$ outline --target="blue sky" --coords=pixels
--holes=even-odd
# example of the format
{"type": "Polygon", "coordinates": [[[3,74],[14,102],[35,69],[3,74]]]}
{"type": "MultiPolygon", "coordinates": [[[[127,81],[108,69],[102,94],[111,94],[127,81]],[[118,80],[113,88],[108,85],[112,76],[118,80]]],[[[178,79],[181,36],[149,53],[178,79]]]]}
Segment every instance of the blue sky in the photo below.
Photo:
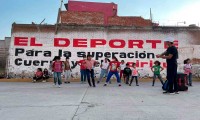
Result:
{"type": "MultiPolygon", "coordinates": [[[[178,25],[184,25],[184,24],[180,22],[186,21],[186,25],[193,24],[199,25],[200,21],[200,16],[198,12],[200,11],[200,0],[83,0],[81,1],[102,2],[113,2],[117,4],[118,4],[118,15],[121,16],[141,16],[147,19],[149,19],[149,11],[152,7],[153,19],[155,22],[159,22],[160,25],[178,25]]],[[[60,4],[60,0],[0,0],[0,14],[1,18],[0,23],[0,39],[4,39],[4,37],[9,37],[11,34],[11,27],[13,22],[19,23],[22,24],[30,24],[31,22],[40,23],[45,17],[45,23],[50,24],[55,24],[57,17],[58,7],[59,9],[60,4]]],[[[67,3],[68,0],[64,0],[64,3],[67,3]]],[[[63,9],[64,11],[64,6],[63,9]]]]}

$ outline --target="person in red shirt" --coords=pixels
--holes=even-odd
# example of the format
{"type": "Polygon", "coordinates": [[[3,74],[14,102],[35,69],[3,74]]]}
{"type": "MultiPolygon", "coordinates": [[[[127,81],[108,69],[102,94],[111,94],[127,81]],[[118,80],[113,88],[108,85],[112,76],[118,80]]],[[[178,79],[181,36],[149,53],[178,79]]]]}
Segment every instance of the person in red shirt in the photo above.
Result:
{"type": "Polygon", "coordinates": [[[86,56],[83,56],[83,59],[79,61],[77,61],[77,62],[80,67],[81,79],[81,83],[85,83],[86,81],[86,56]]]}
{"type": "Polygon", "coordinates": [[[39,80],[43,79],[43,73],[41,68],[38,68],[36,72],[35,73],[34,78],[33,76],[33,81],[34,83],[38,81],[39,80]]]}
{"type": "Polygon", "coordinates": [[[58,81],[58,86],[60,89],[61,86],[60,85],[62,84],[61,75],[62,71],[63,73],[63,66],[64,66],[62,61],[60,61],[60,56],[57,56],[53,59],[55,60],[52,65],[52,70],[54,73],[54,84],[56,85],[58,81]]]}
{"type": "Polygon", "coordinates": [[[119,60],[115,57],[113,57],[111,62],[109,64],[109,68],[110,70],[107,77],[106,82],[104,85],[105,86],[107,86],[108,82],[109,82],[111,77],[112,77],[113,74],[116,76],[118,84],[119,84],[120,87],[121,85],[121,81],[119,75],[118,70],[120,66],[120,62],[117,61],[119,60]]]}

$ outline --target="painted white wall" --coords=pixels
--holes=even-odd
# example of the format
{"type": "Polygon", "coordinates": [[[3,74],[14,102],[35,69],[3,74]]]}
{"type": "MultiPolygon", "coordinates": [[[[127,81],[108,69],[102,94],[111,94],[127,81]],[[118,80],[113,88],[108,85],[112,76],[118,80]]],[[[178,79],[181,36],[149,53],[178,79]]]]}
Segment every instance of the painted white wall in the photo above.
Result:
{"type": "MultiPolygon", "coordinates": [[[[84,30],[80,29],[74,30],[76,29],[72,30],[61,31],[56,35],[52,32],[30,32],[32,33],[24,32],[16,32],[12,34],[11,43],[9,51],[8,70],[9,73],[19,74],[23,71],[28,74],[32,74],[38,67],[49,68],[49,63],[44,66],[26,66],[20,65],[22,66],[16,66],[14,62],[16,58],[21,58],[24,60],[45,60],[50,62],[53,58],[53,57],[58,55],[58,50],[61,49],[64,51],[68,51],[72,52],[72,57],[69,59],[72,61],[77,61],[81,59],[77,57],[77,52],[127,52],[125,53],[138,51],[139,52],[147,51],[155,54],[159,54],[165,51],[164,46],[164,41],[162,44],[158,45],[157,49],[152,49],[151,44],[144,44],[144,49],[132,48],[128,48],[128,40],[144,40],[144,42],[147,40],[163,40],[169,36],[173,37],[179,41],[179,59],[178,61],[180,68],[177,70],[182,71],[182,64],[184,59],[189,58],[200,58],[198,51],[199,51],[199,45],[192,45],[191,42],[194,38],[193,38],[192,34],[186,31],[180,32],[175,32],[177,33],[171,32],[152,31],[120,30],[114,30],[86,29],[84,30]],[[88,41],[88,46],[90,46],[90,39],[100,38],[108,41],[112,39],[122,39],[126,41],[126,47],[122,49],[116,49],[110,48],[108,44],[101,46],[97,48],[74,48],[72,45],[74,38],[86,38],[88,41]],[[14,46],[14,37],[36,37],[37,43],[42,43],[43,47],[18,46],[14,46]],[[37,57],[29,57],[24,54],[18,55],[20,56],[15,56],[15,48],[23,48],[26,50],[31,50],[52,51],[52,57],[45,57],[41,54],[37,57]],[[54,47],[54,38],[68,38],[71,42],[70,46],[65,48],[61,47],[54,47]]],[[[138,60],[141,62],[146,62],[158,60],[165,63],[165,60],[160,59],[126,59],[128,58],[124,59],[127,62],[135,62],[138,60]]],[[[149,65],[148,65],[143,68],[138,69],[143,69],[143,73],[147,73],[152,75],[149,65]]],[[[79,65],[72,72],[73,75],[78,74],[79,77],[79,65]]],[[[100,72],[100,68],[96,68],[96,72],[98,73],[100,72]]],[[[62,57],[62,61],[66,58],[62,57]]],[[[120,57],[119,60],[123,60],[120,57]]],[[[165,73],[165,71],[162,72],[165,73]]]]}

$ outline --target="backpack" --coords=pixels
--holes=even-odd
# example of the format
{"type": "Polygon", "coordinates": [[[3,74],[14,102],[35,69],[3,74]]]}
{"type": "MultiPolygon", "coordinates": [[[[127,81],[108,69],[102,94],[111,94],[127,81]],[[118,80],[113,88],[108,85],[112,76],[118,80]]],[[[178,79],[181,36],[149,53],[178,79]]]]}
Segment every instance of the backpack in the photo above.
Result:
{"type": "Polygon", "coordinates": [[[182,73],[178,73],[177,76],[178,90],[181,91],[187,91],[188,90],[188,86],[186,86],[187,82],[187,74],[182,73]]]}
{"type": "Polygon", "coordinates": [[[167,91],[169,88],[168,84],[168,80],[166,80],[163,85],[162,88],[163,90],[167,91]]]}

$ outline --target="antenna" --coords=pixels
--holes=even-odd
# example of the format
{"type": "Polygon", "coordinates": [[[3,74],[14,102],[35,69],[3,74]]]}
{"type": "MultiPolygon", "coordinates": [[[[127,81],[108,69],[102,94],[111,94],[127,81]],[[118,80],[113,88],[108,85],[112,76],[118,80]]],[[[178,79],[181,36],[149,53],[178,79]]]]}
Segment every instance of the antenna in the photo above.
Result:
{"type": "Polygon", "coordinates": [[[152,12],[150,7],[150,17],[151,23],[153,21],[152,12]]]}

